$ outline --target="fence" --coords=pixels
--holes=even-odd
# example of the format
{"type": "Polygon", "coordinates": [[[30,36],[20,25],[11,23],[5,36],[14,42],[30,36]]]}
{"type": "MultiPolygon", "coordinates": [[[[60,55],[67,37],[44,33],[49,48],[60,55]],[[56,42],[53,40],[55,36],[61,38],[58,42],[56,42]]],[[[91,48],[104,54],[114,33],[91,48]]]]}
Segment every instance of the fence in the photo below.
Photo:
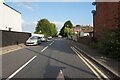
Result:
{"type": "Polygon", "coordinates": [[[2,42],[2,46],[1,44],[0,47],[6,47],[4,46],[14,45],[18,44],[25,43],[25,42],[31,35],[31,33],[20,32],[16,32],[10,31],[0,30],[0,35],[3,35],[1,36],[2,40],[1,38],[2,42]]]}

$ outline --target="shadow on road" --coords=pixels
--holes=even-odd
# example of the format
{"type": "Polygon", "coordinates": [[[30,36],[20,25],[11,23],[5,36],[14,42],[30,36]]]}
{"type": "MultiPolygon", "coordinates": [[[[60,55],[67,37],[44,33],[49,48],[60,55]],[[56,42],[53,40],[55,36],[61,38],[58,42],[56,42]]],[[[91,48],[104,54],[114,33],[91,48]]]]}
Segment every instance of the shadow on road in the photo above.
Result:
{"type": "MultiPolygon", "coordinates": [[[[56,61],[66,65],[70,67],[74,68],[83,72],[87,73],[87,74],[95,76],[94,74],[88,71],[82,69],[73,65],[69,64],[59,60],[46,55],[41,53],[34,50],[32,50],[28,48],[26,48],[26,49],[41,55],[42,56],[43,56],[56,61]]],[[[61,67],[52,66],[48,66],[47,69],[46,74],[44,76],[46,77],[47,76],[47,72],[50,71],[50,67],[53,71],[55,70],[57,72],[60,68],[61,67]],[[54,67],[55,69],[53,69],[54,67]]],[[[51,72],[51,74],[52,74],[52,73],[51,72]]]]}

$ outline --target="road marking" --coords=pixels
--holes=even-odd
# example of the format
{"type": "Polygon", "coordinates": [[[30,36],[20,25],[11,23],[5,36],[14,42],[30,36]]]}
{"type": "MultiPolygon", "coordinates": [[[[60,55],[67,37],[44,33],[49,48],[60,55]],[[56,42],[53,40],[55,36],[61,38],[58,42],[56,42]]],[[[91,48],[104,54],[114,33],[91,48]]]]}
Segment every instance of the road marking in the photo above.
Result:
{"type": "Polygon", "coordinates": [[[101,78],[97,72],[84,60],[78,53],[75,49],[76,48],[71,47],[71,48],[77,55],[84,63],[88,66],[99,79],[101,79],[101,78]]]}
{"type": "Polygon", "coordinates": [[[57,76],[57,79],[55,80],[65,80],[64,77],[62,70],[60,70],[57,76]]]}
{"type": "Polygon", "coordinates": [[[90,61],[82,55],[81,55],[85,60],[97,70],[104,78],[109,80],[107,76],[101,71],[90,61]]]}
{"type": "Polygon", "coordinates": [[[104,78],[108,80],[110,79],[101,71],[90,61],[85,57],[77,50],[74,48],[79,56],[80,56],[85,60],[93,67],[94,67],[94,68],[97,72],[103,76],[103,78],[104,78]]]}
{"type": "Polygon", "coordinates": [[[86,55],[90,57],[95,61],[106,68],[107,69],[113,73],[117,76],[120,77],[120,75],[113,70],[108,66],[107,66],[102,63],[98,61],[93,57],[92,57],[86,53],[86,52],[74,45],[75,48],[81,51],[86,54],[86,55]]]}
{"type": "Polygon", "coordinates": [[[48,47],[47,45],[45,48],[41,50],[41,52],[45,51],[48,47]]]}
{"type": "Polygon", "coordinates": [[[7,78],[6,80],[10,80],[12,78],[24,68],[38,56],[35,56],[28,61],[16,71],[7,78]]]}
{"type": "MultiPolygon", "coordinates": [[[[45,51],[48,47],[47,45],[46,47],[41,50],[41,52],[45,51]]],[[[53,40],[49,45],[51,45],[55,42],[53,40]]]]}
{"type": "MultiPolygon", "coordinates": [[[[90,61],[81,54],[82,57],[91,65],[102,75],[105,79],[109,80],[109,78],[101,71],[90,61]]],[[[80,52],[76,50],[77,51],[80,55],[80,52]]],[[[80,49],[83,53],[84,51],[80,49]]],[[[75,47],[78,49],[76,46],[75,47]]]]}
{"type": "Polygon", "coordinates": [[[48,44],[51,45],[55,42],[53,40],[52,43],[48,44]]]}

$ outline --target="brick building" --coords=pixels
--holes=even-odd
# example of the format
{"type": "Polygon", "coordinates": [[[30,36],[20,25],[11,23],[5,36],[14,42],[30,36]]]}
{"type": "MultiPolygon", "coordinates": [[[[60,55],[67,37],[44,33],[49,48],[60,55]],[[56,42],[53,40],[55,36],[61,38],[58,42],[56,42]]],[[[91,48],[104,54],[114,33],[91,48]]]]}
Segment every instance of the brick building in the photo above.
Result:
{"type": "Polygon", "coordinates": [[[112,30],[116,28],[117,22],[116,24],[117,18],[120,18],[120,2],[97,2],[95,3],[96,7],[96,11],[93,11],[93,19],[94,33],[94,37],[98,39],[98,40],[103,39],[101,38],[105,36],[105,32],[109,31],[107,30],[112,30]]]}

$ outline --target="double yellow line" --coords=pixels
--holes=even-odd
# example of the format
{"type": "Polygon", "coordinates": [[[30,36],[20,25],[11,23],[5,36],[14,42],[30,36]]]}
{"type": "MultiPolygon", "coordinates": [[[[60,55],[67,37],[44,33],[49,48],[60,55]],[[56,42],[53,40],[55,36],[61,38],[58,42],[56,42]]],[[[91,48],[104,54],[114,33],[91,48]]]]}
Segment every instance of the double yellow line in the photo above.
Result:
{"type": "Polygon", "coordinates": [[[100,70],[90,60],[83,56],[77,49],[75,49],[74,47],[71,47],[71,48],[76,54],[90,68],[91,71],[93,71],[94,74],[97,76],[97,78],[99,78],[100,80],[103,80],[102,77],[107,80],[111,80],[100,70]],[[102,75],[100,76],[100,75],[102,75]],[[103,76],[101,77],[101,76],[103,76]]]}

